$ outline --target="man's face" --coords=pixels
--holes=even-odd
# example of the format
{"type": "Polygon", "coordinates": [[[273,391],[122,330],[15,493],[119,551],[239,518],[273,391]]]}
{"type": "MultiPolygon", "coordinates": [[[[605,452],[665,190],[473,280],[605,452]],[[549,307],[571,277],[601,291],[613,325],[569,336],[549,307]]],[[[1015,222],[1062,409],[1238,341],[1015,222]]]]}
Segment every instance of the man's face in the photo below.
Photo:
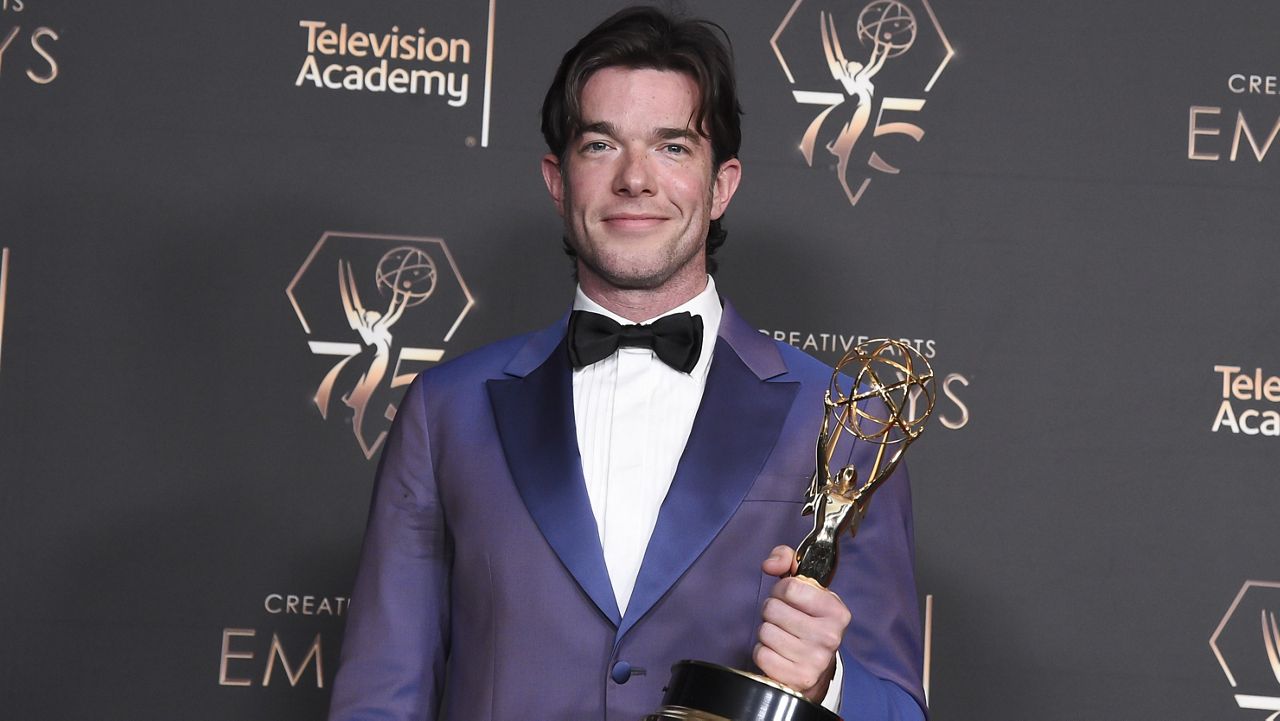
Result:
{"type": "Polygon", "coordinates": [[[700,95],[695,81],[688,75],[672,71],[608,67],[593,73],[584,86],[581,98],[583,132],[567,145],[563,161],[550,154],[541,163],[545,182],[564,222],[568,240],[579,256],[579,280],[585,288],[600,284],[617,289],[660,290],[692,283],[700,287],[706,271],[704,251],[709,222],[722,216],[738,183],[741,168],[736,158],[727,161],[714,171],[711,144],[691,125],[700,95]]]}

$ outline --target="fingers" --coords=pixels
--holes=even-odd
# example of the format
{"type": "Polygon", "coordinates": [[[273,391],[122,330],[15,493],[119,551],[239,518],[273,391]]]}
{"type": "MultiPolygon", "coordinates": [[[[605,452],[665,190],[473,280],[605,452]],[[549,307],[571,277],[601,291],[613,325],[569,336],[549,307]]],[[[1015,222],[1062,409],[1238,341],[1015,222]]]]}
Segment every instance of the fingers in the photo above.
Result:
{"type": "Polygon", "coordinates": [[[758,634],[759,641],[753,653],[755,664],[769,677],[801,692],[811,699],[818,700],[824,695],[834,670],[835,657],[851,616],[843,601],[835,594],[807,579],[785,578],[777,583],[762,608],[762,622],[758,634]]]}
{"type": "Polygon", "coordinates": [[[830,670],[819,672],[813,671],[818,667],[798,665],[781,656],[762,643],[758,643],[753,654],[753,661],[765,676],[801,694],[812,701],[819,702],[826,696],[834,671],[834,661],[830,666],[830,670]]]}
{"type": "Polygon", "coordinates": [[[796,558],[795,551],[786,545],[781,545],[774,548],[762,564],[762,570],[766,573],[780,578],[794,574],[796,567],[796,558]]]}
{"type": "MultiPolygon", "coordinates": [[[[834,653],[838,648],[851,618],[851,614],[841,599],[835,594],[805,579],[789,578],[778,582],[762,609],[762,621],[778,627],[789,635],[829,653],[834,653]]],[[[780,648],[774,648],[784,655],[788,655],[780,648]]]]}
{"type": "Polygon", "coordinates": [[[842,600],[833,592],[823,587],[815,580],[805,577],[782,578],[776,583],[770,593],[770,597],[776,599],[813,617],[823,618],[830,617],[837,620],[842,619],[841,630],[848,624],[850,613],[842,600]]]}
{"type": "Polygon", "coordinates": [[[792,661],[782,656],[762,642],[756,644],[753,654],[753,662],[769,678],[799,692],[811,700],[818,701],[824,697],[830,681],[830,674],[808,672],[813,666],[798,666],[792,661]]]}
{"type": "MultiPolygon", "coordinates": [[[[818,681],[817,675],[826,669],[839,645],[838,638],[833,646],[828,632],[817,632],[822,638],[803,638],[796,635],[796,621],[790,620],[788,626],[783,623],[765,620],[761,625],[758,635],[761,645],[769,649],[797,669],[807,670],[814,675],[810,678],[800,679],[799,687],[803,689],[813,685],[818,681]]],[[[802,615],[794,609],[788,609],[789,612],[802,615]]]]}

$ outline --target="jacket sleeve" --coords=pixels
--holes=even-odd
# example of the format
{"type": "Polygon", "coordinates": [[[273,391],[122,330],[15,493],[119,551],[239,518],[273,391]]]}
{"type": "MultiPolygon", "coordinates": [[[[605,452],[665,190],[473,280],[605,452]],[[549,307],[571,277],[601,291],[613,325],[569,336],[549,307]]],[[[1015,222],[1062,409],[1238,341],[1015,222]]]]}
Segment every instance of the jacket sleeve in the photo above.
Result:
{"type": "MultiPolygon", "coordinates": [[[[843,598],[853,616],[840,651],[843,668],[840,714],[847,721],[923,721],[926,716],[922,684],[922,632],[914,573],[914,545],[909,480],[905,464],[901,464],[875,493],[856,537],[842,539],[839,565],[831,589],[843,598]]],[[[854,463],[860,469],[870,468],[875,445],[863,442],[855,444],[854,463]]]]}
{"type": "Polygon", "coordinates": [[[434,473],[422,376],[406,392],[386,441],[376,477],[367,528],[348,615],[340,663],[331,701],[330,721],[418,721],[437,718],[449,642],[449,572],[453,554],[434,473]]]}

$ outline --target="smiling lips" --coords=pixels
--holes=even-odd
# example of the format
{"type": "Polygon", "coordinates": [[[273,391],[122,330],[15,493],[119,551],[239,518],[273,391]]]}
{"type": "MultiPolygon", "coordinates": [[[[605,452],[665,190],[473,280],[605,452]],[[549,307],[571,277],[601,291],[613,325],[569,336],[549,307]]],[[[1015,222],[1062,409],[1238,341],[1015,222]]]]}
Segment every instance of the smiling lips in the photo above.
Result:
{"type": "Polygon", "coordinates": [[[605,216],[602,220],[610,227],[622,230],[643,230],[655,227],[668,219],[664,216],[642,213],[616,213],[605,216]]]}

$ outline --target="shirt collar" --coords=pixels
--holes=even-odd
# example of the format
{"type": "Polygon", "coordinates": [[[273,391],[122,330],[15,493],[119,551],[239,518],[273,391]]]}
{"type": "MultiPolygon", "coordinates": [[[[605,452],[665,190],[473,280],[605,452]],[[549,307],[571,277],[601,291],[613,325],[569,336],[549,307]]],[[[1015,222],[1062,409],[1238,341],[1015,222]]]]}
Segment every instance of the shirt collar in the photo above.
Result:
{"type": "MultiPolygon", "coordinates": [[[[723,310],[713,277],[707,275],[707,284],[703,291],[688,301],[670,310],[652,318],[644,320],[640,324],[647,324],[664,316],[687,311],[694,315],[701,316],[703,323],[702,348],[698,361],[690,375],[697,377],[705,377],[715,345],[723,310]]],[[[579,285],[576,289],[573,309],[594,312],[608,317],[621,324],[627,325],[633,322],[610,311],[586,296],[579,285]]]]}

